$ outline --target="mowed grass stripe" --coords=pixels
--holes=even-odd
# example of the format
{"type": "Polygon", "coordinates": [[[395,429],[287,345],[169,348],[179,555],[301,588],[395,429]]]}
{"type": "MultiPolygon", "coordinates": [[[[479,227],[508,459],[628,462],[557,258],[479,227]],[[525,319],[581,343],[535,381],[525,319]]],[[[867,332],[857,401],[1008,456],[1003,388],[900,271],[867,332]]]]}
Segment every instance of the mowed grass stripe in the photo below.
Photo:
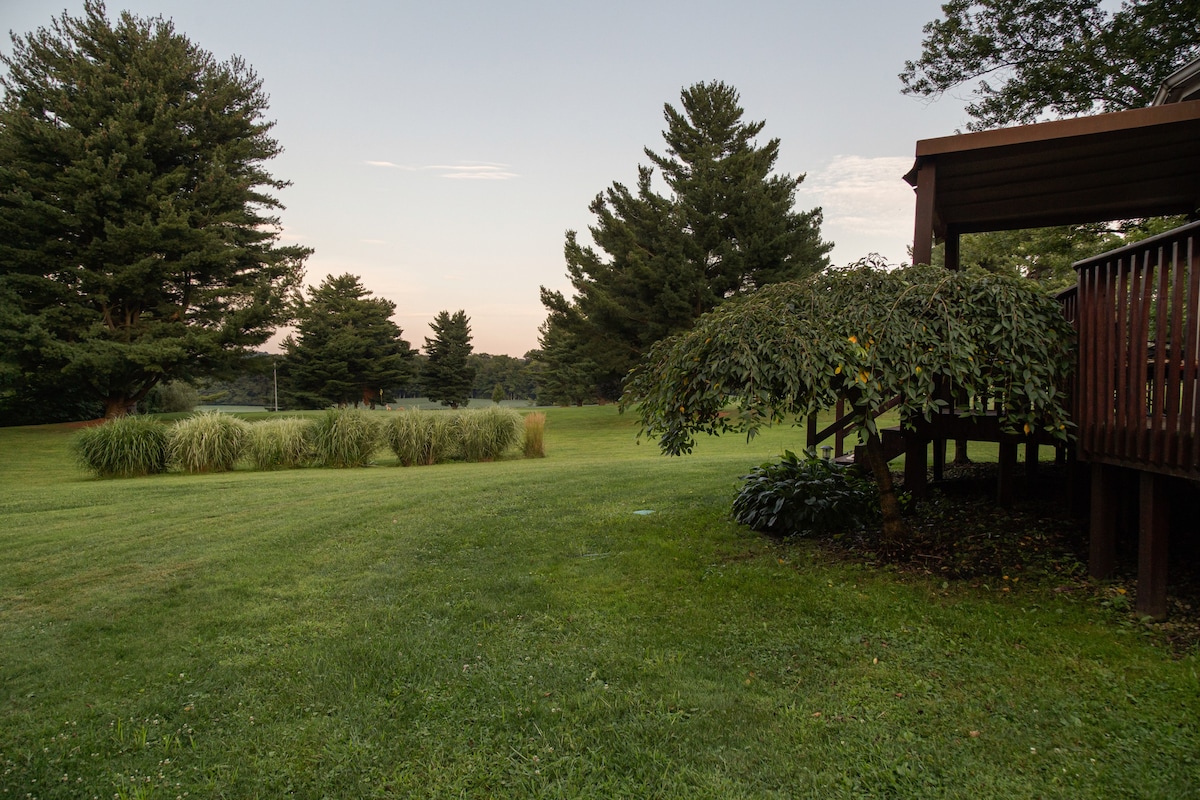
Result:
{"type": "MultiPolygon", "coordinates": [[[[1025,584],[1009,593],[838,563],[805,542],[782,546],[734,526],[727,516],[740,473],[800,441],[799,430],[776,428],[747,446],[739,436],[702,440],[694,456],[664,459],[610,408],[550,409],[545,458],[469,464],[93,480],[34,451],[43,468],[25,473],[18,514],[0,505],[0,787],[45,797],[118,796],[561,797],[1049,797],[1170,796],[1200,779],[1196,656],[1174,657],[1082,597],[1025,584]]],[[[62,432],[44,428],[33,435],[0,430],[0,445],[16,440],[65,454],[62,432]]],[[[13,468],[5,464],[0,475],[7,496],[13,468]]]]}

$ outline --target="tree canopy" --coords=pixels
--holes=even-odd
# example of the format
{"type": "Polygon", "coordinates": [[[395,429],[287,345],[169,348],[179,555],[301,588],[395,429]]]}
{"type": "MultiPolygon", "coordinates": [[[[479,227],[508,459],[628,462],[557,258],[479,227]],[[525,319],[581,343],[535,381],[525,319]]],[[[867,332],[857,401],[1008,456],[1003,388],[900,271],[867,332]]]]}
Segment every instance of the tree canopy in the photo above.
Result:
{"type": "Polygon", "coordinates": [[[297,297],[297,336],[287,336],[282,345],[286,354],[285,373],[290,403],[311,408],[364,403],[372,406],[388,397],[411,377],[413,350],[402,337],[402,329],[391,319],[397,305],[386,298],[373,297],[356,275],[344,274],[337,277],[330,275],[305,298],[297,297]]]}
{"type": "Polygon", "coordinates": [[[863,262],[850,268],[830,270],[803,281],[777,284],[726,303],[700,319],[690,331],[658,342],[631,374],[621,406],[637,412],[644,433],[658,438],[664,453],[690,453],[697,434],[741,430],[753,435],[761,426],[815,413],[844,398],[852,405],[853,427],[867,445],[870,466],[880,485],[886,533],[902,529],[874,421],[884,404],[897,397],[902,418],[928,417],[943,405],[934,389],[942,381],[967,398],[972,412],[983,413],[989,400],[1000,400],[1004,423],[1019,433],[1039,428],[1065,439],[1068,419],[1061,385],[1071,370],[1073,331],[1054,301],[1025,279],[970,270],[952,272],[928,265],[889,270],[881,263],[863,262]]]}
{"type": "Polygon", "coordinates": [[[907,63],[899,76],[906,94],[933,99],[956,87],[970,86],[972,100],[965,110],[973,119],[967,128],[979,130],[1015,123],[1029,123],[1051,116],[1067,116],[1148,106],[1164,79],[1200,54],[1200,0],[1126,0],[1112,13],[1101,0],[950,0],[942,5],[944,17],[925,24],[921,57],[907,63]]]}
{"type": "Polygon", "coordinates": [[[425,352],[426,358],[422,367],[421,380],[427,398],[455,409],[468,403],[472,393],[476,369],[469,361],[472,350],[469,320],[464,310],[459,310],[452,315],[446,310],[439,312],[430,326],[434,333],[434,338],[425,337],[425,352]]]}
{"type": "Polygon", "coordinates": [[[666,153],[644,150],[653,166],[640,166],[634,189],[616,182],[588,206],[597,219],[589,229],[592,246],[581,242],[575,231],[567,232],[564,252],[574,297],[542,288],[541,298],[549,313],[542,337],[556,346],[543,348],[547,373],[566,369],[573,374],[559,382],[575,386],[581,364],[590,366],[591,394],[615,398],[626,373],[655,341],[690,327],[696,318],[728,298],[779,281],[803,277],[827,266],[831,244],[820,239],[821,210],[795,211],[795,190],[805,176],[773,175],[780,144],[777,138],[760,145],[756,140],[765,122],[745,122],[737,91],[722,82],[694,84],[681,92],[681,110],[664,103],[666,153]],[[670,194],[660,195],[654,187],[655,168],[670,194]],[[569,362],[553,358],[558,351],[572,354],[569,362]]]}
{"type": "Polygon", "coordinates": [[[8,403],[60,395],[91,399],[110,416],[126,413],[158,383],[228,372],[288,318],[286,297],[300,282],[306,248],[278,246],[280,202],[271,193],[287,186],[264,167],[281,149],[264,117],[268,99],[256,74],[238,57],[220,63],[161,18],[141,19],[125,12],[110,24],[102,1],[86,0],[81,18],[62,15],[48,27],[13,39],[13,52],[0,58],[6,69],[0,106],[0,380],[8,403]]]}

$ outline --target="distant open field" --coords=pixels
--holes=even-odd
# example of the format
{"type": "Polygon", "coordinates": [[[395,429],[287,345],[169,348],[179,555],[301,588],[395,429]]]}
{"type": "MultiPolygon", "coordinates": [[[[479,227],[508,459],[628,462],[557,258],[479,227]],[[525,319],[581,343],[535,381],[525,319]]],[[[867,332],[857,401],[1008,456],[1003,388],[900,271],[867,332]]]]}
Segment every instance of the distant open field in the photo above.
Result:
{"type": "Polygon", "coordinates": [[[803,444],[799,428],[773,428],[749,443],[739,436],[702,439],[692,456],[667,459],[612,407],[547,409],[546,458],[402,468],[383,450],[377,467],[96,480],[72,464],[67,425],[0,430],[0,797],[76,798],[427,797],[743,798],[790,797],[1035,798],[1187,797],[1200,787],[1200,653],[1175,653],[1091,594],[1032,579],[999,587],[942,580],[836,560],[809,542],[776,543],[729,522],[729,505],[747,469],[803,444]]]}
{"type": "MultiPolygon", "coordinates": [[[[426,398],[406,398],[378,407],[379,412],[385,411],[388,405],[394,410],[402,408],[418,408],[428,410],[434,410],[447,408],[439,403],[431,401],[426,398]]],[[[243,413],[267,411],[273,410],[271,405],[237,405],[213,404],[197,406],[197,410],[213,410],[231,413],[243,413]]],[[[520,410],[532,409],[536,407],[527,400],[505,400],[497,405],[520,410]]],[[[497,404],[487,398],[474,398],[465,406],[472,409],[489,407],[497,404]]],[[[287,409],[282,409],[280,413],[287,413],[287,409]]]]}

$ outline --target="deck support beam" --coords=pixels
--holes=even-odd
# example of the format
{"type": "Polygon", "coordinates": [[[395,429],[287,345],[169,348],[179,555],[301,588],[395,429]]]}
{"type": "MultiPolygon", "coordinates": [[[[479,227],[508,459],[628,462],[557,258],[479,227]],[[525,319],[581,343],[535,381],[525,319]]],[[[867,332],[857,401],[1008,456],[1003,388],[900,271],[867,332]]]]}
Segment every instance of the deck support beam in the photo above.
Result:
{"type": "Polygon", "coordinates": [[[1117,521],[1120,509],[1118,483],[1116,472],[1117,468],[1094,462],[1091,466],[1091,492],[1089,534],[1089,574],[1095,579],[1107,579],[1112,573],[1115,566],[1117,521]]]}
{"type": "Polygon", "coordinates": [[[1144,471],[1140,473],[1139,502],[1139,553],[1138,584],[1135,607],[1139,613],[1157,620],[1165,619],[1167,612],[1166,594],[1168,555],[1168,528],[1166,476],[1144,471]]]}
{"type": "Polygon", "coordinates": [[[927,496],[927,482],[928,452],[927,441],[915,433],[905,435],[905,465],[904,470],[905,490],[909,492],[913,498],[922,499],[927,496]]]}
{"type": "Polygon", "coordinates": [[[1014,500],[1014,481],[1017,461],[1018,441],[1011,437],[1001,437],[999,444],[997,494],[997,504],[1003,508],[1011,508],[1014,500]]]}

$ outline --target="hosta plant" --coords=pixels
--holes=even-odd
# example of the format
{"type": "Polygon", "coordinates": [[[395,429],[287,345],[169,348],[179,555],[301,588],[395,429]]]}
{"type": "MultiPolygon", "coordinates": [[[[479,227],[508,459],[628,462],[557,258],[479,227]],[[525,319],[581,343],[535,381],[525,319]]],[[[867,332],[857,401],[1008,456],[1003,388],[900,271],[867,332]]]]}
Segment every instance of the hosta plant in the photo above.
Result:
{"type": "Polygon", "coordinates": [[[879,518],[879,503],[874,483],[854,470],[812,457],[800,457],[786,450],[780,461],[761,465],[743,478],[746,482],[733,503],[733,516],[736,521],[759,531],[782,536],[860,528],[879,518]]]}

